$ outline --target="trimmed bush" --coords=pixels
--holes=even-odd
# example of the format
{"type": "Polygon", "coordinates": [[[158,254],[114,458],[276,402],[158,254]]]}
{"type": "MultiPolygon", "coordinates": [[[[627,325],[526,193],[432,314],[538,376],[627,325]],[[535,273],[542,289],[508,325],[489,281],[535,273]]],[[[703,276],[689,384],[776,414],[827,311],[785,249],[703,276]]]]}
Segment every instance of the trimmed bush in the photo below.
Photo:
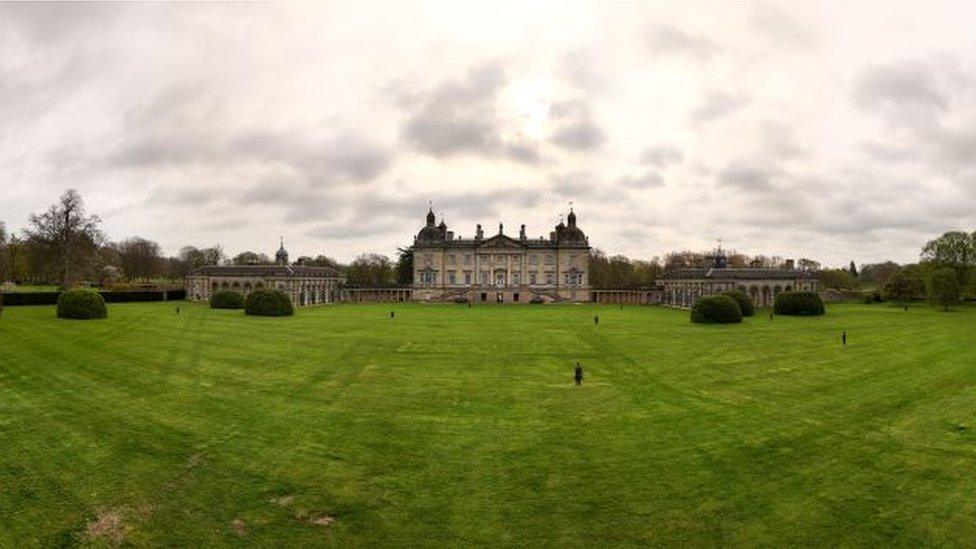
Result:
{"type": "Polygon", "coordinates": [[[246,315],[265,316],[290,316],[294,314],[293,305],[288,295],[278,290],[256,290],[249,294],[245,300],[244,309],[246,315]]]}
{"type": "Polygon", "coordinates": [[[742,312],[736,300],[727,295],[714,295],[700,298],[693,305],[691,312],[691,321],[695,323],[742,323],[742,312]]]}
{"type": "Polygon", "coordinates": [[[214,309],[240,309],[244,308],[244,297],[239,293],[231,291],[221,291],[212,295],[210,302],[210,307],[214,309]]]}
{"type": "Polygon", "coordinates": [[[742,317],[749,317],[754,315],[755,311],[754,305],[752,301],[745,293],[738,291],[732,291],[722,294],[728,296],[735,300],[739,306],[742,317]]]}
{"type": "Polygon", "coordinates": [[[785,292],[777,295],[774,302],[774,313],[778,315],[807,316],[812,316],[823,315],[825,311],[823,302],[818,294],[813,292],[785,292]]]}
{"type": "Polygon", "coordinates": [[[107,311],[104,298],[95,290],[87,289],[72,289],[61,293],[57,302],[57,317],[67,319],[78,319],[82,320],[107,318],[107,311]]]}

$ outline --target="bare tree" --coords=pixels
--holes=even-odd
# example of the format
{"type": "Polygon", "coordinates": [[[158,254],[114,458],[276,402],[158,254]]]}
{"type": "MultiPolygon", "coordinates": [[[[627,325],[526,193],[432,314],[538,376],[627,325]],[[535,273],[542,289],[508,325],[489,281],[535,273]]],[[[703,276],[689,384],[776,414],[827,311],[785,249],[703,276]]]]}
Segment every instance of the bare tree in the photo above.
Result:
{"type": "Polygon", "coordinates": [[[91,263],[102,239],[102,235],[98,228],[100,221],[97,215],[88,215],[85,210],[83,201],[79,193],[73,189],[69,189],[43,214],[31,214],[29,220],[32,226],[26,231],[29,241],[40,250],[47,252],[54,263],[52,266],[61,287],[66,289],[91,263]]]}
{"type": "Polygon", "coordinates": [[[128,279],[136,279],[141,278],[147,280],[161,274],[163,264],[160,247],[158,243],[139,237],[133,237],[122,241],[116,245],[119,255],[122,269],[128,279]]]}

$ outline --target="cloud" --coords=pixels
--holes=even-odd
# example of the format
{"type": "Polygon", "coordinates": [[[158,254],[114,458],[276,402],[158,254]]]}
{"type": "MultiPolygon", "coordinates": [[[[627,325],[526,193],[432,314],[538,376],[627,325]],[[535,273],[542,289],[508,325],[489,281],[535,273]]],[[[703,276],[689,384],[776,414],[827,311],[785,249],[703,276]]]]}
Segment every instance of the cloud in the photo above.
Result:
{"type": "Polygon", "coordinates": [[[922,63],[912,62],[868,66],[856,78],[853,92],[855,103],[865,109],[902,108],[915,108],[927,111],[945,111],[949,105],[948,100],[938,88],[932,70],[922,63]]]}
{"type": "Polygon", "coordinates": [[[589,103],[582,98],[554,103],[550,108],[550,116],[556,126],[550,137],[550,141],[561,148],[575,152],[586,152],[600,149],[606,140],[606,136],[603,130],[594,120],[589,103]]]}
{"type": "Polygon", "coordinates": [[[780,169],[766,165],[741,161],[734,161],[718,172],[717,177],[719,183],[724,186],[729,186],[749,191],[764,191],[772,189],[774,181],[783,173],[780,169]]]}
{"type": "Polygon", "coordinates": [[[721,48],[709,39],[693,35],[676,27],[668,25],[660,25],[650,29],[647,35],[647,43],[654,52],[672,54],[682,54],[689,55],[704,59],[720,52],[721,48]]]}
{"type": "Polygon", "coordinates": [[[660,173],[652,170],[644,173],[638,176],[626,176],[617,181],[621,186],[639,190],[664,186],[664,180],[660,173]]]}
{"type": "Polygon", "coordinates": [[[598,178],[593,172],[587,171],[575,171],[558,175],[553,177],[553,191],[563,197],[573,197],[580,198],[591,195],[594,191],[598,178]]]}
{"type": "Polygon", "coordinates": [[[447,158],[461,154],[474,154],[489,157],[500,157],[530,164],[538,162],[538,149],[524,139],[509,140],[503,137],[504,126],[497,110],[496,103],[500,92],[506,84],[505,74],[499,65],[489,63],[470,68],[462,79],[445,81],[429,91],[415,95],[401,94],[401,103],[411,111],[401,130],[401,139],[410,148],[437,158],[447,158]]]}
{"type": "Polygon", "coordinates": [[[641,156],[641,162],[660,168],[664,168],[671,164],[683,162],[684,156],[682,152],[674,146],[668,145],[659,145],[646,148],[641,156]]]}
{"type": "Polygon", "coordinates": [[[710,122],[730,115],[737,110],[751,102],[751,98],[743,95],[737,95],[717,90],[711,90],[705,95],[700,103],[692,112],[690,118],[694,124],[700,124],[710,122]]]}

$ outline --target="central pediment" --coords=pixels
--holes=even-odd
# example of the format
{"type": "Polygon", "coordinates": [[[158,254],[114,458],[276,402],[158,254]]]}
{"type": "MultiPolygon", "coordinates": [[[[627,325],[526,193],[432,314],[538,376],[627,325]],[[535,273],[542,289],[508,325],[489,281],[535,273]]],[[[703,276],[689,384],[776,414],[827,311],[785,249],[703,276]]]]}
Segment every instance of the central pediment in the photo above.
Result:
{"type": "Polygon", "coordinates": [[[513,249],[520,249],[524,247],[522,243],[519,241],[504,235],[500,234],[485,240],[479,244],[478,248],[485,248],[500,249],[504,248],[513,249]]]}

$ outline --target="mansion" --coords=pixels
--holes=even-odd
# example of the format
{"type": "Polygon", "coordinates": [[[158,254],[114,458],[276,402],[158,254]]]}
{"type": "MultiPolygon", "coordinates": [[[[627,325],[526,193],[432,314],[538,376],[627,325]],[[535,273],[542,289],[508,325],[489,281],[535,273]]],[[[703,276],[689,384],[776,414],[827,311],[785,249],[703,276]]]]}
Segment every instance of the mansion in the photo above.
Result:
{"type": "Polygon", "coordinates": [[[485,237],[481,225],[477,225],[474,238],[456,237],[443,220],[438,225],[432,210],[427,213],[425,226],[418,233],[411,248],[413,255],[413,276],[412,299],[422,301],[523,302],[590,301],[588,269],[590,247],[586,236],[577,225],[577,217],[571,208],[565,224],[561,221],[547,237],[528,238],[523,224],[517,237],[506,236],[501,223],[496,235],[485,237]]]}
{"type": "Polygon", "coordinates": [[[814,273],[794,268],[792,260],[788,261],[784,268],[727,268],[725,254],[719,249],[714,258],[714,266],[706,268],[685,268],[673,269],[665,272],[658,282],[661,286],[661,301],[664,305],[682,308],[690,308],[698,298],[725,292],[739,291],[749,296],[757,307],[771,307],[776,296],[781,292],[800,291],[816,292],[819,288],[819,282],[814,273]]]}
{"type": "Polygon", "coordinates": [[[233,291],[246,296],[254,290],[269,288],[281,290],[288,295],[294,305],[301,306],[332,302],[337,300],[339,286],[345,282],[346,277],[331,267],[316,267],[300,265],[289,265],[288,254],[282,243],[276,255],[275,265],[239,265],[229,266],[213,265],[200,267],[189,274],[185,279],[186,299],[196,301],[208,301],[213,294],[219,291],[233,291]]]}

